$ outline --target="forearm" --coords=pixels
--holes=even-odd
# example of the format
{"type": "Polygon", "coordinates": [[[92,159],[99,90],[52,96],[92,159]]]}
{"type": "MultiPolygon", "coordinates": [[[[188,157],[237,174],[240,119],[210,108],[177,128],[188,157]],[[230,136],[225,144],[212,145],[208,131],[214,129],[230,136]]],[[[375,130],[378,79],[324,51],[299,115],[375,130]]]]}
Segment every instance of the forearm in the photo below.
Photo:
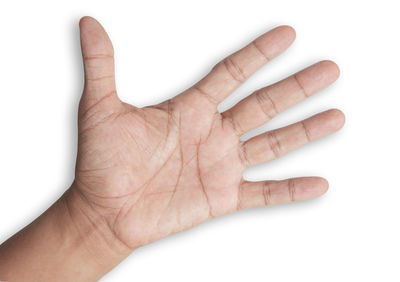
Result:
{"type": "Polygon", "coordinates": [[[0,280],[21,281],[90,281],[98,279],[110,270],[129,254],[130,250],[117,239],[103,218],[96,213],[77,190],[71,187],[64,195],[36,220],[5,242],[0,247],[0,280]]]}

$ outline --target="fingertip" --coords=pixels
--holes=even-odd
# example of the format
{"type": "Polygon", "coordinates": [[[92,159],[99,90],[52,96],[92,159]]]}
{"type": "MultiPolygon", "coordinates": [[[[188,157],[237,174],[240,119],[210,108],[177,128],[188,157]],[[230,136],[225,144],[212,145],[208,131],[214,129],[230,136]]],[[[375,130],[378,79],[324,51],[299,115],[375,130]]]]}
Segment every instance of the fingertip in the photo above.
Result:
{"type": "Polygon", "coordinates": [[[113,56],[113,47],[109,37],[102,25],[98,21],[92,17],[88,16],[85,16],[80,19],[79,23],[80,33],[82,52],[84,56],[91,56],[100,54],[113,56]]]}
{"type": "Polygon", "coordinates": [[[319,188],[320,194],[320,195],[324,194],[328,191],[329,187],[329,183],[325,178],[321,177],[313,177],[316,184],[314,185],[319,188]]]}
{"type": "Polygon", "coordinates": [[[331,116],[331,120],[335,121],[334,122],[335,128],[335,130],[339,130],[340,129],[344,126],[345,122],[345,117],[344,113],[340,110],[335,108],[328,111],[329,115],[331,116]]]}
{"type": "Polygon", "coordinates": [[[340,72],[339,68],[335,62],[328,60],[324,60],[316,63],[302,70],[296,74],[296,77],[301,84],[304,89],[307,93],[307,95],[312,95],[325,88],[337,80],[339,76],[340,72]]]}
{"type": "Polygon", "coordinates": [[[309,68],[308,67],[308,71],[316,81],[318,81],[322,82],[320,86],[321,87],[325,87],[332,83],[338,79],[340,74],[340,70],[337,64],[334,62],[330,60],[322,60],[313,65],[309,68]]]}
{"type": "Polygon", "coordinates": [[[295,38],[296,34],[293,28],[289,26],[284,25],[276,27],[257,38],[254,42],[263,52],[265,56],[271,59],[279,55],[290,46],[293,42],[295,38]]]}
{"type": "Polygon", "coordinates": [[[294,180],[297,188],[296,189],[296,200],[306,200],[318,197],[326,193],[329,187],[328,181],[325,179],[321,177],[309,176],[311,177],[303,177],[295,179],[294,180]]]}
{"type": "Polygon", "coordinates": [[[333,61],[329,60],[325,60],[318,62],[322,65],[323,65],[327,72],[328,71],[335,79],[336,81],[340,75],[340,69],[338,65],[333,61]]]}
{"type": "Polygon", "coordinates": [[[92,22],[96,22],[98,21],[93,18],[94,17],[87,16],[83,16],[79,21],[79,26],[81,30],[83,28],[92,22]]]}
{"type": "Polygon", "coordinates": [[[282,25],[277,28],[279,28],[283,30],[283,32],[287,33],[287,35],[288,37],[293,39],[293,41],[296,37],[296,31],[292,26],[288,25],[282,25]]]}
{"type": "Polygon", "coordinates": [[[343,127],[344,123],[344,114],[340,110],[336,109],[331,109],[313,116],[303,121],[307,126],[310,135],[313,140],[324,137],[337,131],[343,127]]]}
{"type": "Polygon", "coordinates": [[[282,39],[286,39],[286,44],[290,45],[295,40],[296,36],[296,32],[294,28],[288,25],[282,25],[273,29],[274,32],[277,32],[282,39]]]}

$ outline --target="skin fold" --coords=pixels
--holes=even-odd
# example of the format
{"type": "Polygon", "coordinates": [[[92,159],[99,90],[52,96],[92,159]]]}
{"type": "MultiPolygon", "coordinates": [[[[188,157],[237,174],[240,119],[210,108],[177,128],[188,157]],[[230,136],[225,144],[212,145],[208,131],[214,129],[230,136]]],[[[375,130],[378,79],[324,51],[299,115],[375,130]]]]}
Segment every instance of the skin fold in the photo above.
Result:
{"type": "Polygon", "coordinates": [[[272,160],[309,142],[335,132],[344,125],[344,115],[340,110],[332,109],[291,125],[267,132],[243,142],[239,139],[242,134],[267,122],[282,111],[307,98],[335,81],[340,74],[336,64],[330,61],[321,61],[287,78],[256,91],[225,112],[219,114],[217,106],[258,69],[288,48],[295,39],[295,31],[290,26],[280,26],[262,35],[245,47],[216,64],[203,79],[179,95],[158,105],[140,108],[124,103],[118,98],[115,85],[113,47],[103,27],[93,18],[85,17],[80,20],[81,42],[85,73],[85,84],[79,107],[78,150],[75,179],[72,185],[59,200],[35,221],[0,246],[0,280],[25,281],[87,281],[99,279],[138,247],[172,234],[195,226],[209,219],[247,208],[305,200],[323,195],[328,189],[328,181],[319,177],[306,177],[275,181],[250,182],[243,179],[242,174],[250,166],[272,160]]]}

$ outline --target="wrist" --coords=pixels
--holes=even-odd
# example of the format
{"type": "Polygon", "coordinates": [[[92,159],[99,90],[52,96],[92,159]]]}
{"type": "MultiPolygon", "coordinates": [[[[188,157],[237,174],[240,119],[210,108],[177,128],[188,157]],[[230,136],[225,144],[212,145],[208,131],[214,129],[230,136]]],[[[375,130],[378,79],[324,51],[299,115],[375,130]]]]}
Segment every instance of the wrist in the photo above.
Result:
{"type": "Polygon", "coordinates": [[[79,191],[72,185],[59,200],[55,202],[52,206],[33,222],[0,246],[0,280],[21,281],[91,281],[99,279],[127,256],[132,251],[117,239],[105,220],[95,212],[79,191]]]}
{"type": "Polygon", "coordinates": [[[131,253],[131,249],[118,239],[108,221],[93,208],[91,204],[74,184],[73,184],[60,199],[61,210],[65,213],[65,218],[66,222],[65,226],[67,234],[70,234],[69,242],[71,249],[83,255],[86,259],[85,264],[90,263],[94,273],[98,273],[102,276],[114,267],[131,253]]]}

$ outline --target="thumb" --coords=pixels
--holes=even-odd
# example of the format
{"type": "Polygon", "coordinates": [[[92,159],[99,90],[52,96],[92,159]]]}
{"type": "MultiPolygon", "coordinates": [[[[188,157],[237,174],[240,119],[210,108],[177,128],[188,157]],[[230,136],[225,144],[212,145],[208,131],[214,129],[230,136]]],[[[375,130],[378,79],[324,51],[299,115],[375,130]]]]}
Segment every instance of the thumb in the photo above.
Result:
{"type": "Polygon", "coordinates": [[[82,52],[85,76],[85,80],[84,89],[81,102],[84,111],[101,102],[104,103],[117,100],[114,69],[114,53],[112,44],[107,34],[98,21],[90,17],[84,17],[79,21],[81,46],[82,52]]]}

